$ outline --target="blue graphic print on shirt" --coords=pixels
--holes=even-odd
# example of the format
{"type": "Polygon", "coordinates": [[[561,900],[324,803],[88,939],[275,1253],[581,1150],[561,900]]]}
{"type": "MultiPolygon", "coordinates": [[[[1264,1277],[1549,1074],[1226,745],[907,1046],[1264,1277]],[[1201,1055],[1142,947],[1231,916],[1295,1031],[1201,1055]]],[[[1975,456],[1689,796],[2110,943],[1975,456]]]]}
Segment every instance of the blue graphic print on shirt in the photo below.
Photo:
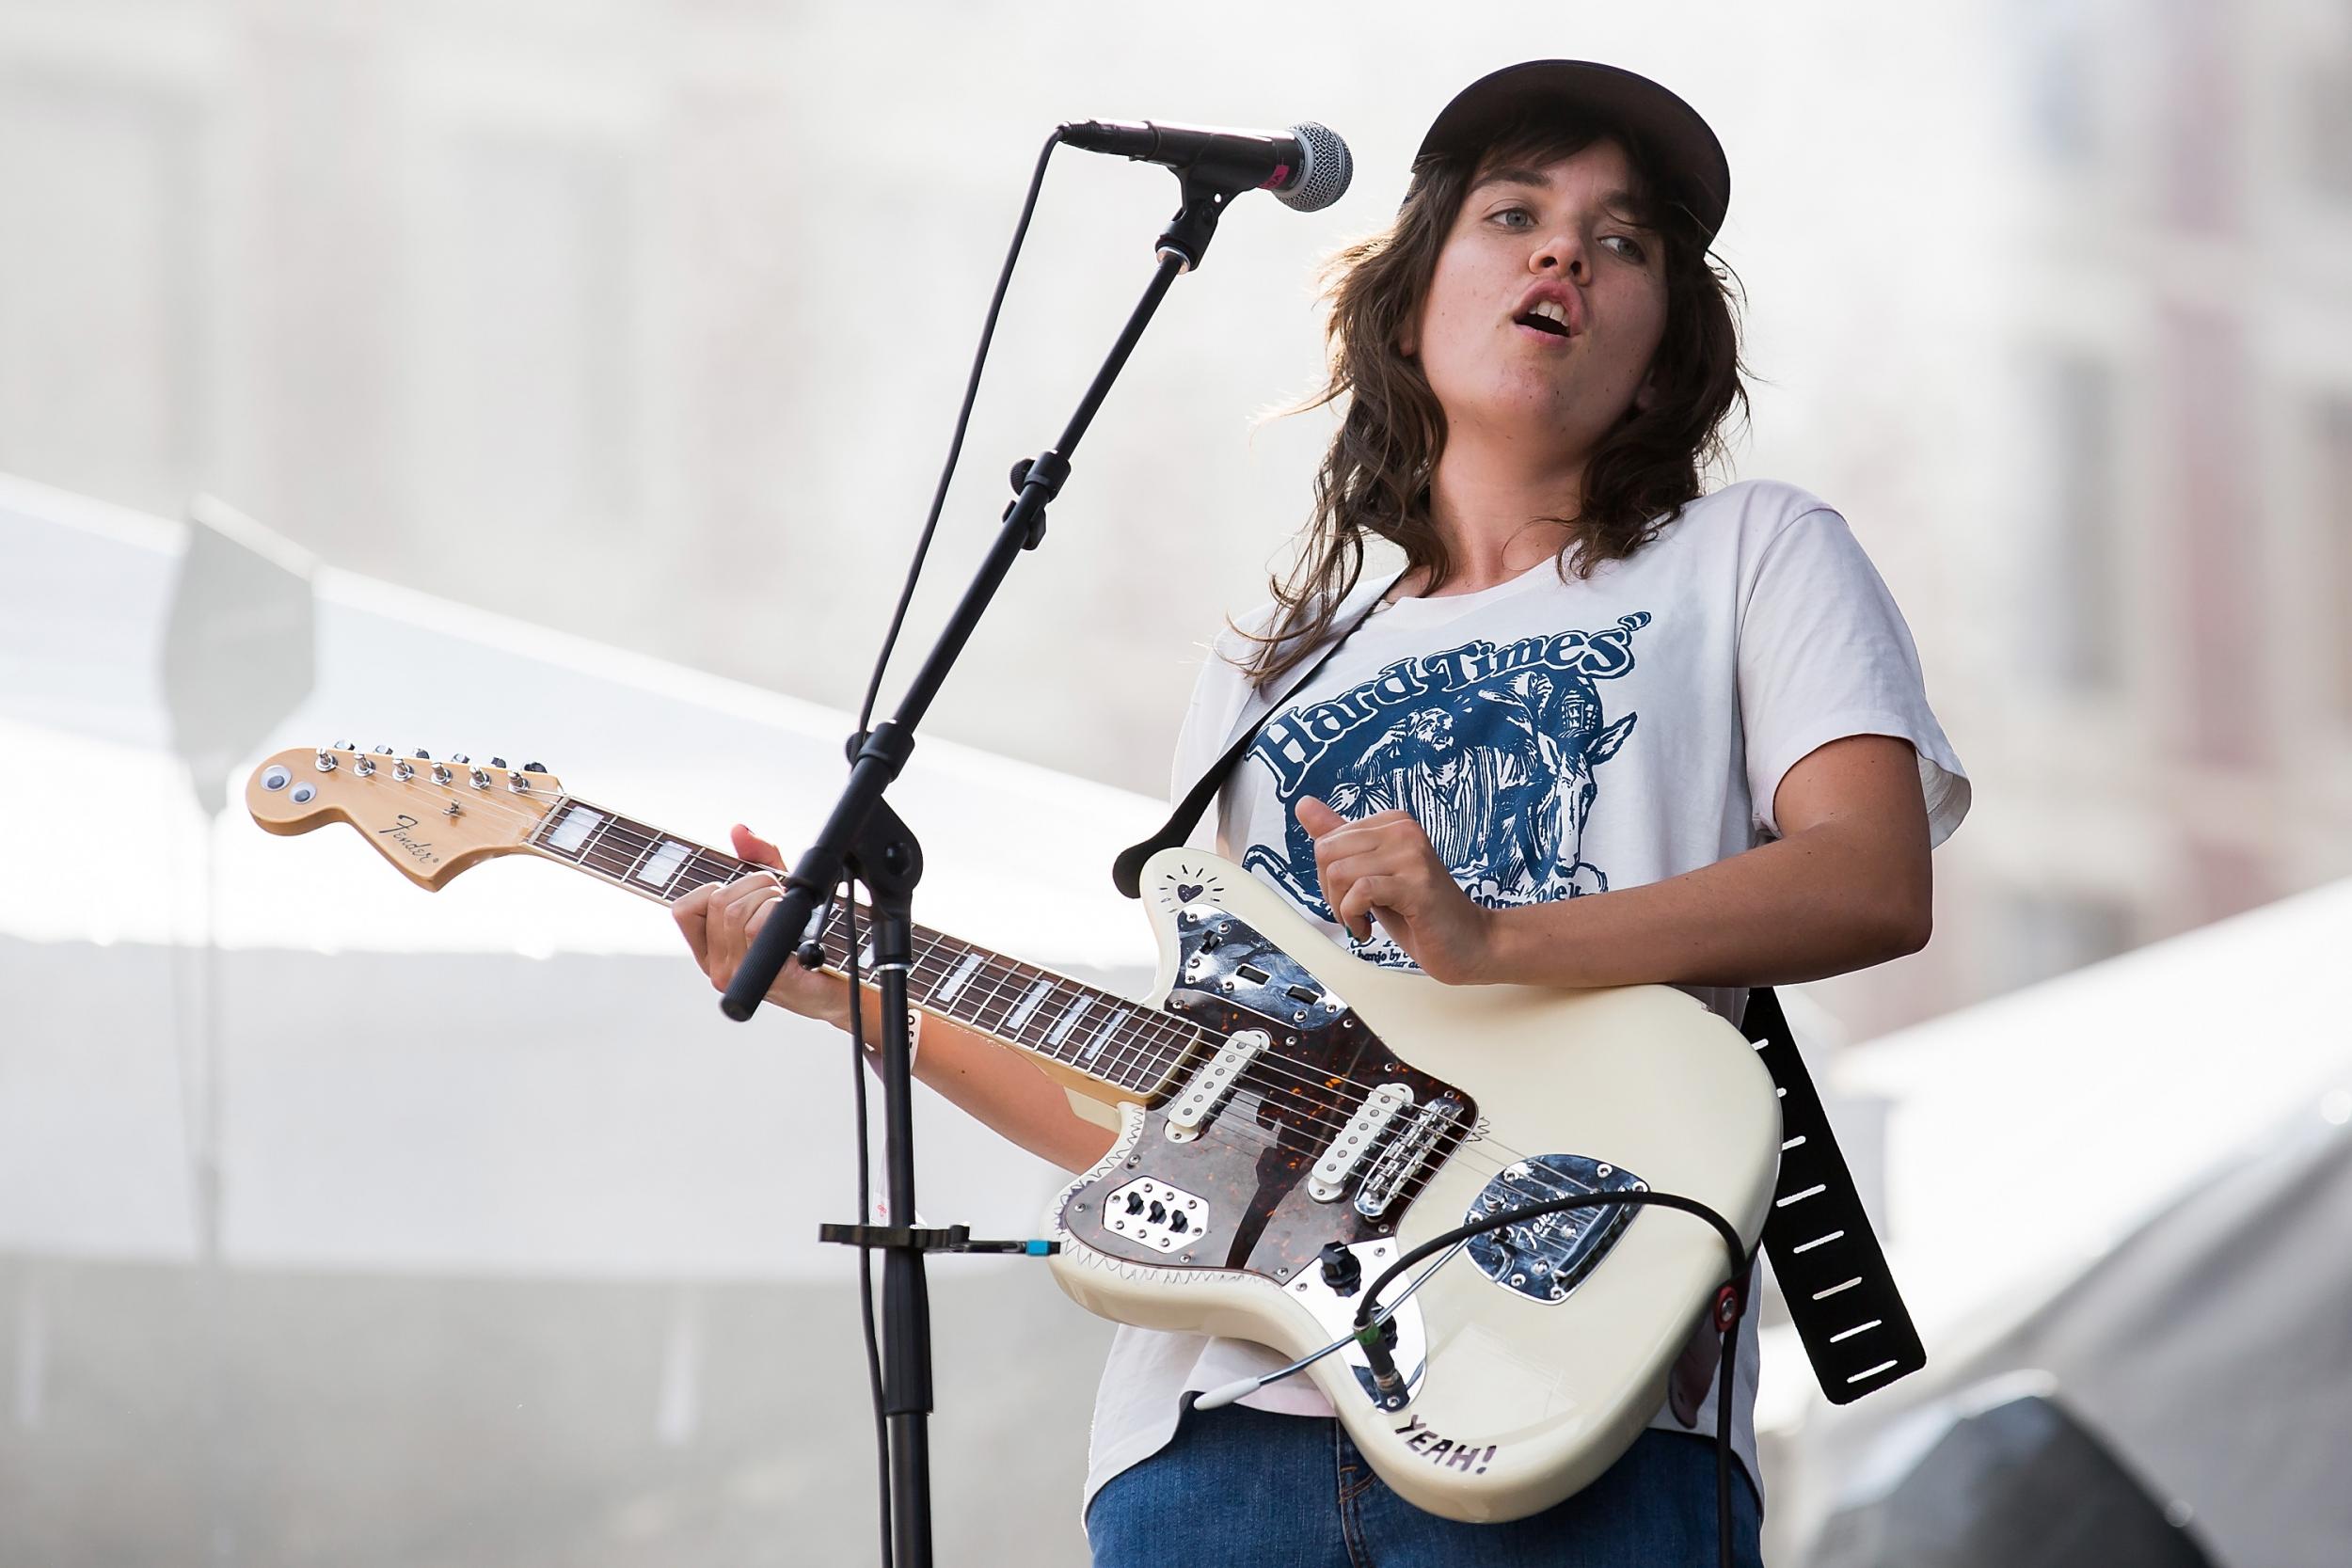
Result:
{"type": "MultiPolygon", "coordinates": [[[[1333,914],[1320,894],[1311,839],[1295,821],[1295,801],[1316,795],[1351,820],[1399,808],[1414,817],[1467,894],[1487,908],[1505,908],[1608,890],[1606,873],[1580,857],[1582,832],[1598,794],[1594,771],[1622,747],[1639,717],[1631,712],[1607,723],[1596,684],[1633,670],[1632,636],[1653,618],[1639,611],[1598,632],[1568,631],[1500,645],[1486,640],[1394,662],[1345,692],[1268,720],[1249,754],[1271,772],[1286,825],[1282,846],[1249,845],[1244,866],[1272,880],[1301,907],[1327,922],[1333,914]]],[[[1394,968],[1411,961],[1375,925],[1371,940],[1354,944],[1359,957],[1394,968]]]]}

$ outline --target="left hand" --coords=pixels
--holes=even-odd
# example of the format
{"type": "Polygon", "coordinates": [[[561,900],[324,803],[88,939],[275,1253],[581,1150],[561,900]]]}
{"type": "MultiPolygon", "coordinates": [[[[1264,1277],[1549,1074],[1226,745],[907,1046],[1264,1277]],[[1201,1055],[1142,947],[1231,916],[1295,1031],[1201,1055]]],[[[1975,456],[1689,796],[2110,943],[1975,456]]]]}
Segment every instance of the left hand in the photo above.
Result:
{"type": "Polygon", "coordinates": [[[1369,939],[1373,920],[1432,978],[1450,984],[1478,983],[1488,949],[1495,914],[1473,902],[1458,886],[1420,825],[1405,811],[1391,809],[1352,822],[1315,797],[1302,797],[1295,804],[1295,817],[1313,841],[1320,887],[1338,922],[1359,941],[1369,939]]]}

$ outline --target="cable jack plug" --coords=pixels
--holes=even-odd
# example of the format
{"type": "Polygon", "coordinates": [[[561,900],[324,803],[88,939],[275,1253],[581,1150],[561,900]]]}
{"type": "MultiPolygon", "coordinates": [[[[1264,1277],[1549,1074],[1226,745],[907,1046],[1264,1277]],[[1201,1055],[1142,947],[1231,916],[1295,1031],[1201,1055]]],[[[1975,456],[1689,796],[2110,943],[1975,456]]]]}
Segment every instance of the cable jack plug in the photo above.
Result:
{"type": "Polygon", "coordinates": [[[1376,1401],[1381,1408],[1391,1411],[1402,1408],[1409,1397],[1405,1377],[1396,1367],[1392,1352],[1399,1335],[1392,1318],[1385,1318],[1359,1330],[1354,1337],[1364,1353],[1373,1374],[1376,1401]]]}

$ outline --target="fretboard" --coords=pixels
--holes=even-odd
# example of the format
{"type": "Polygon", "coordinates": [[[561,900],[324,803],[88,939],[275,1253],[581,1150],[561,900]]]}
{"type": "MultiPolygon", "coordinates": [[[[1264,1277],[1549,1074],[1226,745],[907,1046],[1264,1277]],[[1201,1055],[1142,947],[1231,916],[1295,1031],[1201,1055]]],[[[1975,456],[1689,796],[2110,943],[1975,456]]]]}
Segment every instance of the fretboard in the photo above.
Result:
{"type": "MultiPolygon", "coordinates": [[[[1202,1031],[1186,1022],[1060,974],[1013,959],[918,925],[914,927],[909,1000],[923,1009],[1137,1095],[1148,1095],[1166,1083],[1177,1061],[1203,1041],[1202,1031]]],[[[769,869],[567,796],[551,808],[529,841],[534,850],[644,898],[671,904],[697,888],[769,869]]],[[[866,910],[836,903],[827,914],[821,938],[828,971],[849,973],[852,921],[860,933],[859,975],[869,985],[874,958],[866,910]]]]}

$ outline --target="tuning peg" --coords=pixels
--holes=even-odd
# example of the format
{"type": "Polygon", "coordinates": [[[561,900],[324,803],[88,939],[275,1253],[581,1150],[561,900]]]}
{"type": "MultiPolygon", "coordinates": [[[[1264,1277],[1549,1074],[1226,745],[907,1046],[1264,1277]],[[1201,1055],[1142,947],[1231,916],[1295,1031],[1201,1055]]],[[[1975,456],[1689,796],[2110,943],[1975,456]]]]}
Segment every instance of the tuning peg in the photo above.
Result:
{"type": "Polygon", "coordinates": [[[424,749],[418,749],[412,754],[417,760],[431,760],[430,752],[424,749]]]}
{"type": "Polygon", "coordinates": [[[344,739],[334,742],[334,750],[348,752],[356,749],[354,742],[344,739]]]}
{"type": "Polygon", "coordinates": [[[547,768],[542,763],[532,761],[525,763],[523,771],[527,772],[543,773],[548,772],[547,768]]]}
{"type": "Polygon", "coordinates": [[[395,759],[392,771],[396,781],[404,783],[410,781],[415,775],[416,770],[411,762],[405,759],[395,759]]]}
{"type": "Polygon", "coordinates": [[[452,752],[448,760],[452,763],[461,765],[467,765],[470,763],[470,758],[464,752],[452,752]]]}
{"type": "Polygon", "coordinates": [[[331,749],[320,748],[316,755],[316,766],[318,770],[322,772],[333,771],[338,766],[337,757],[331,749]]]}
{"type": "Polygon", "coordinates": [[[495,768],[502,769],[507,768],[507,764],[504,758],[494,755],[490,760],[490,765],[495,768]]]}
{"type": "Polygon", "coordinates": [[[393,754],[392,750],[389,746],[380,744],[373,750],[377,754],[389,756],[393,754]]]}

